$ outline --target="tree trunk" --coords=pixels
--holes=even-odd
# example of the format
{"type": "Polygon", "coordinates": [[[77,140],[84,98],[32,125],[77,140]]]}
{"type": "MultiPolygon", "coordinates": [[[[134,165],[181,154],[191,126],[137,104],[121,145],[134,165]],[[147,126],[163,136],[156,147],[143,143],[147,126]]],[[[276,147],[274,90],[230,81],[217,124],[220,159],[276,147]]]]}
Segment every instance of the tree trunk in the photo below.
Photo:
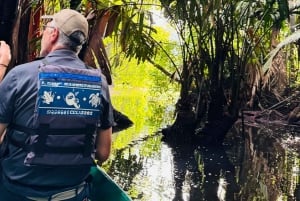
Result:
{"type": "Polygon", "coordinates": [[[0,3],[0,26],[0,39],[5,41],[10,44],[11,43],[11,39],[13,27],[16,15],[18,0],[1,0],[0,3]]]}

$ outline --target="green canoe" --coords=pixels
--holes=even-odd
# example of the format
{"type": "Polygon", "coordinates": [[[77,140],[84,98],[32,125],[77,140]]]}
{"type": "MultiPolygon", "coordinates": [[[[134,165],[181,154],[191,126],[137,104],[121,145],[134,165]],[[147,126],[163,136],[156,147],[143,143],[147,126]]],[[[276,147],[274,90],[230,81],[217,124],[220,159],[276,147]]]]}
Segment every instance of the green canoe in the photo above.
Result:
{"type": "Polygon", "coordinates": [[[104,172],[101,168],[97,166],[98,167],[92,167],[90,172],[93,177],[91,193],[91,201],[132,201],[132,200],[126,193],[118,184],[114,182],[112,178],[104,172]]]}

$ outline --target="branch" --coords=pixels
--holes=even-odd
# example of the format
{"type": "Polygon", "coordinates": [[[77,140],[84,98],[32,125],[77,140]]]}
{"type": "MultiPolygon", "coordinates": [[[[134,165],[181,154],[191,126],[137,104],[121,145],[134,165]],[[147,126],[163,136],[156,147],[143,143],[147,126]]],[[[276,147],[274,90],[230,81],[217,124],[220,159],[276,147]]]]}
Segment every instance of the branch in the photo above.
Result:
{"type": "Polygon", "coordinates": [[[176,72],[172,73],[169,72],[160,65],[156,63],[152,60],[149,58],[147,58],[147,61],[151,63],[153,66],[159,70],[164,74],[170,78],[171,80],[175,80],[176,82],[180,83],[180,80],[177,78],[175,78],[175,73],[176,72]]]}

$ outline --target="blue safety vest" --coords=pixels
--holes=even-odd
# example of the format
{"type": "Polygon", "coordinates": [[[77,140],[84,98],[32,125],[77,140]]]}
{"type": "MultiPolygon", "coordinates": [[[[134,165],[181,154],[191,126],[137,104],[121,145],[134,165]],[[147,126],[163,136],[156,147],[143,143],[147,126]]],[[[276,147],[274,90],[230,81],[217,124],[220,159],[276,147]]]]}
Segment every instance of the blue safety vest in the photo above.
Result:
{"type": "Polygon", "coordinates": [[[27,141],[21,144],[9,136],[9,141],[18,146],[20,146],[28,153],[23,164],[28,165],[55,166],[94,165],[93,155],[95,148],[95,133],[100,117],[102,109],[101,82],[101,73],[99,69],[81,69],[48,64],[44,64],[40,66],[39,73],[38,88],[35,111],[34,112],[36,129],[31,129],[16,125],[9,126],[13,129],[25,132],[28,136],[27,141]]]}

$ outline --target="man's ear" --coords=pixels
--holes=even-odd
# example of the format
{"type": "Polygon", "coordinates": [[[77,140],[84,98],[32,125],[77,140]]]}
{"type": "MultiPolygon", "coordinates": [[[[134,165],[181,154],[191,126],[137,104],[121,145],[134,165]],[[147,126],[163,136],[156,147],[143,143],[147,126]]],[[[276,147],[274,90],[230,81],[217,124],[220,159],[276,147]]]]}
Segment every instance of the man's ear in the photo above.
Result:
{"type": "Polygon", "coordinates": [[[58,41],[59,34],[59,30],[56,28],[51,30],[50,39],[52,43],[56,43],[57,39],[58,41]]]}

